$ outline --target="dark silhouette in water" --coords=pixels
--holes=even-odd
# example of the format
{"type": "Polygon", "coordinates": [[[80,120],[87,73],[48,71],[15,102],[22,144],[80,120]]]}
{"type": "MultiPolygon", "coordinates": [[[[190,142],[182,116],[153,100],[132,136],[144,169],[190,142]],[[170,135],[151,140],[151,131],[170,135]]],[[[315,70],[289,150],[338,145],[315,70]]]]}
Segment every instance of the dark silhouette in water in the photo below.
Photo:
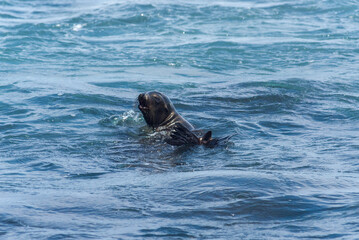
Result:
{"type": "Polygon", "coordinates": [[[212,148],[222,143],[226,143],[231,136],[220,138],[212,138],[212,131],[207,131],[201,138],[199,135],[200,131],[197,130],[177,112],[174,106],[168,97],[161,93],[156,91],[143,93],[138,96],[139,108],[143,115],[147,125],[158,131],[168,131],[168,138],[165,140],[168,144],[176,146],[189,145],[203,145],[212,148]]]}

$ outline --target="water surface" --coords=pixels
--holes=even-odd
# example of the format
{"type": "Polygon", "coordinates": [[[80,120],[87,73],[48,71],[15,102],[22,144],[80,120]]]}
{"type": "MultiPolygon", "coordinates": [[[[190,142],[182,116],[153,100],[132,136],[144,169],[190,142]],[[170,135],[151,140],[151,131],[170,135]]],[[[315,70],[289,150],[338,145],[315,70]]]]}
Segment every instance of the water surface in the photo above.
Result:
{"type": "Polygon", "coordinates": [[[359,6],[356,1],[251,1],[245,2],[229,1],[140,1],[43,1],[0,0],[0,235],[2,239],[299,239],[355,239],[359,237],[359,140],[359,56],[359,6]],[[136,98],[140,92],[158,90],[169,96],[180,113],[199,129],[212,130],[215,137],[236,134],[227,145],[216,149],[195,148],[177,148],[164,144],[148,129],[136,105],[136,98]]]}

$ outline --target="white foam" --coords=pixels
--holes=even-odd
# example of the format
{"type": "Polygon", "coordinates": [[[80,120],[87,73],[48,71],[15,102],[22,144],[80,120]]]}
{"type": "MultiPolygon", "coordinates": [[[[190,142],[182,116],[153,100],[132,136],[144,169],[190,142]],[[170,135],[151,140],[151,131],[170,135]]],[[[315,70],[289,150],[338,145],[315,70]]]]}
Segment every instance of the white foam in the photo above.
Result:
{"type": "Polygon", "coordinates": [[[73,31],[77,31],[81,30],[85,25],[86,27],[86,24],[74,24],[72,29],[73,31]]]}

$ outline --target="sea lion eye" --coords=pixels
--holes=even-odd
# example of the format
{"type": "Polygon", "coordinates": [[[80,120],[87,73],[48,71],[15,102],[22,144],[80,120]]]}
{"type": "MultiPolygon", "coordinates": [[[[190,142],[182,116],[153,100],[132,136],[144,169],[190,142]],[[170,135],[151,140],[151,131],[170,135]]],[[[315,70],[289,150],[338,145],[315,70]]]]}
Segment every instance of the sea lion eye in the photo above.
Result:
{"type": "Polygon", "coordinates": [[[154,100],[157,104],[161,102],[160,98],[156,95],[154,96],[153,97],[154,100]]]}

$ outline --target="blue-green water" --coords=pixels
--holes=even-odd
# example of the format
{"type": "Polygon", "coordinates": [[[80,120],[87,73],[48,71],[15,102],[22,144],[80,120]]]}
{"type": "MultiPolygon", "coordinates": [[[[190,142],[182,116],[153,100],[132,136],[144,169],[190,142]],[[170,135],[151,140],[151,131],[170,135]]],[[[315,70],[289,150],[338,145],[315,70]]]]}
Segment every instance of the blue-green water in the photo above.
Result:
{"type": "Polygon", "coordinates": [[[359,239],[359,2],[334,0],[320,1],[197,1],[120,1],[0,0],[0,239],[311,239],[359,239]],[[136,107],[136,98],[139,93],[150,90],[162,91],[172,99],[178,111],[197,128],[212,130],[215,136],[224,136],[236,133],[227,146],[214,149],[196,147],[189,149],[176,148],[160,142],[145,126],[145,122],[136,107]]]}

